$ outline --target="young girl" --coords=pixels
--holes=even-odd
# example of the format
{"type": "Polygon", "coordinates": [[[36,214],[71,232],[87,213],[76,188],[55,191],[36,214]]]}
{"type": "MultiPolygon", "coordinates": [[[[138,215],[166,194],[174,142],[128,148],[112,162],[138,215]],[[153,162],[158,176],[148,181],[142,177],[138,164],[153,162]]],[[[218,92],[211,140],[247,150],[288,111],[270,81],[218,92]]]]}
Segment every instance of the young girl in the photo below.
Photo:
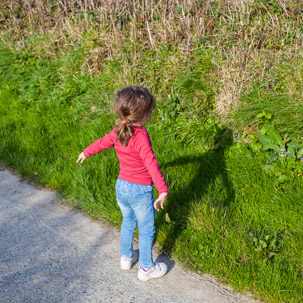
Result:
{"type": "Polygon", "coordinates": [[[139,260],[140,266],[138,270],[138,279],[142,281],[146,281],[152,278],[158,278],[164,275],[167,270],[167,266],[163,263],[154,263],[152,253],[152,248],[155,229],[154,225],[155,215],[155,208],[158,212],[160,206],[163,210],[163,205],[168,195],[168,187],[160,171],[157,160],[153,151],[149,135],[147,131],[143,127],[150,119],[155,103],[154,98],[147,89],[139,86],[130,86],[118,91],[116,97],[115,110],[119,117],[113,130],[108,134],[94,142],[81,153],[78,158],[77,163],[82,163],[87,157],[109,148],[114,147],[120,163],[120,172],[116,184],[116,195],[117,201],[122,213],[123,219],[120,238],[120,247],[121,257],[120,264],[122,269],[129,270],[138,258],[137,252],[133,250],[133,235],[137,225],[139,230],[139,260]],[[154,201],[153,191],[153,183],[159,192],[158,200],[154,201]]]}

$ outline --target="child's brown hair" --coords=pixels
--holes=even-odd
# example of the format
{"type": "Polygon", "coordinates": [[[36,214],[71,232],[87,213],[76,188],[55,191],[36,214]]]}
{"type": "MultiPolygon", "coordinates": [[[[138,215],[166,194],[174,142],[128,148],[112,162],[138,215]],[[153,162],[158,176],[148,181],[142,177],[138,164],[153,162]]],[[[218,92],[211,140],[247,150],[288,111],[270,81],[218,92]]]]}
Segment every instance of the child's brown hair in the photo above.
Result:
{"type": "Polygon", "coordinates": [[[149,119],[151,115],[153,109],[155,105],[155,101],[154,96],[147,90],[149,89],[139,86],[129,86],[117,92],[116,97],[115,110],[119,117],[116,121],[116,125],[117,135],[116,140],[122,144],[122,145],[127,146],[130,138],[134,135],[133,124],[145,124],[149,119]]]}

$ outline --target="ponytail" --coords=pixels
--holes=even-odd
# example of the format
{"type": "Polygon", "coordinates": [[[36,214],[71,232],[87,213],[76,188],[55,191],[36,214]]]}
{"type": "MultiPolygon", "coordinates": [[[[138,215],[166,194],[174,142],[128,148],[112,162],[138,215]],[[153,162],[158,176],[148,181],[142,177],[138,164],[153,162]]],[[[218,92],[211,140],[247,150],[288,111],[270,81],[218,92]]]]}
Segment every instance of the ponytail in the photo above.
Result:
{"type": "Polygon", "coordinates": [[[121,120],[123,119],[119,119],[117,120],[116,121],[116,128],[117,132],[116,141],[120,142],[123,146],[127,146],[129,140],[134,134],[133,126],[130,120],[129,119],[121,120]]]}

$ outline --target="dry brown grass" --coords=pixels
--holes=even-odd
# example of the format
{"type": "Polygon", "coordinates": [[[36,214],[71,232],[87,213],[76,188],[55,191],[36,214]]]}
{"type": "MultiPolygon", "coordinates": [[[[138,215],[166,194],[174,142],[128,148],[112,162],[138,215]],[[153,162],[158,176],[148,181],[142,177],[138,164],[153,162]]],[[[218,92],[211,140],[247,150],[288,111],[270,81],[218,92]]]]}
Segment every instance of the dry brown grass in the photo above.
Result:
{"type": "MultiPolygon", "coordinates": [[[[172,1],[166,0],[117,1],[111,0],[62,0],[47,2],[40,0],[5,0],[1,2],[0,18],[1,40],[15,48],[30,47],[30,39],[37,36],[36,30],[48,36],[39,43],[32,41],[32,51],[50,58],[57,56],[66,49],[77,45],[85,39],[85,59],[83,63],[83,69],[92,74],[98,74],[102,68],[102,64],[109,59],[115,59],[126,55],[122,47],[128,46],[129,63],[136,69],[137,60],[146,49],[158,50],[164,45],[170,45],[177,48],[184,60],[203,42],[203,47],[208,48],[217,54],[213,62],[217,66],[215,74],[218,84],[216,95],[217,112],[223,117],[231,108],[235,108],[239,103],[241,93],[246,89],[250,80],[254,78],[262,80],[264,69],[274,63],[276,59],[286,52],[295,56],[302,47],[303,39],[301,24],[303,1],[277,0],[275,5],[265,5],[264,1],[256,0],[211,1],[185,0],[172,1]]],[[[129,67],[125,66],[125,73],[129,74],[129,67]]]]}

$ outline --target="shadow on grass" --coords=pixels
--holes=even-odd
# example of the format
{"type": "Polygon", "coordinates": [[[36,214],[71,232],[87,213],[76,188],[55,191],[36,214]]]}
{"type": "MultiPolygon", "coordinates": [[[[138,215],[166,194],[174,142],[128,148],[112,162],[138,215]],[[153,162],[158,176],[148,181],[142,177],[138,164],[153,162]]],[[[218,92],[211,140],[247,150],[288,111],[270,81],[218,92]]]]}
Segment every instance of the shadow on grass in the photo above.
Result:
{"type": "MultiPolygon", "coordinates": [[[[209,206],[217,208],[226,209],[226,207],[231,207],[231,204],[234,200],[235,194],[231,183],[228,177],[225,160],[225,152],[233,143],[233,137],[231,129],[227,128],[220,129],[218,140],[219,148],[210,150],[200,155],[195,154],[177,158],[173,161],[163,165],[164,170],[170,167],[178,168],[189,164],[194,165],[193,173],[184,185],[178,183],[178,190],[171,189],[169,199],[165,209],[156,219],[157,232],[156,237],[157,239],[160,230],[164,237],[164,242],[161,238],[161,245],[163,250],[170,256],[177,239],[186,228],[188,224],[189,214],[196,200],[201,200],[218,177],[222,180],[222,190],[225,190],[224,199],[213,197],[208,201],[209,206]],[[167,212],[170,222],[167,222],[166,214],[167,212]]],[[[177,180],[176,182],[181,182],[177,180]]]]}

